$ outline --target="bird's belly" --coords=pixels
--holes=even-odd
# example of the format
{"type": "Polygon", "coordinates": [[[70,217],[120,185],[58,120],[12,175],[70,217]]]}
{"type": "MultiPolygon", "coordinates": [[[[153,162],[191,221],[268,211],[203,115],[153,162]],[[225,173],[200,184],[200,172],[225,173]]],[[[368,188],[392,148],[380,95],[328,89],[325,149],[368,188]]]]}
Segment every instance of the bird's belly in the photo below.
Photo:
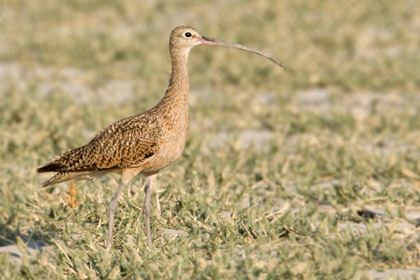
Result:
{"type": "Polygon", "coordinates": [[[141,173],[146,174],[155,173],[164,168],[170,165],[176,161],[181,155],[186,143],[186,139],[178,139],[178,141],[171,141],[165,142],[160,145],[158,153],[149,160],[144,166],[144,168],[141,173]]]}

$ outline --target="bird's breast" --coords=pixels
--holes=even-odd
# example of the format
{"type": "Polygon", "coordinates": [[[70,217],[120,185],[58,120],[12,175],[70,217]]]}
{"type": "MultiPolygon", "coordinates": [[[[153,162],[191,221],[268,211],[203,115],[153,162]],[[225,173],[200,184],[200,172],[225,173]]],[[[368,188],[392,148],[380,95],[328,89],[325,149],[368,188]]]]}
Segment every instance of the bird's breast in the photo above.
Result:
{"type": "Polygon", "coordinates": [[[158,151],[154,157],[147,163],[147,167],[145,168],[144,173],[149,173],[156,172],[170,165],[176,161],[180,157],[182,153],[186,143],[189,130],[189,118],[188,111],[185,111],[183,115],[174,120],[175,119],[168,119],[162,124],[161,137],[159,141],[159,147],[158,151]]]}

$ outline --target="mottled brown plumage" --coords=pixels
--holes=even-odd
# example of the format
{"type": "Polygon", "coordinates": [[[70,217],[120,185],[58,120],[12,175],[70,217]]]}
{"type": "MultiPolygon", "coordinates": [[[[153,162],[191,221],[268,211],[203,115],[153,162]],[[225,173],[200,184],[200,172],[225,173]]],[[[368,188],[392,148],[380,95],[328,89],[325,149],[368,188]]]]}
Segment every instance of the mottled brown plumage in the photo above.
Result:
{"type": "Polygon", "coordinates": [[[110,210],[110,217],[107,241],[107,248],[111,246],[114,217],[117,208],[118,198],[124,187],[134,176],[141,174],[146,177],[144,211],[148,246],[152,248],[152,242],[150,228],[150,196],[156,182],[156,174],[162,169],[170,165],[180,157],[185,145],[189,128],[189,109],[188,105],[189,81],[187,69],[189,52],[192,47],[202,44],[227,46],[253,52],[266,57],[283,67],[277,60],[258,51],[236,44],[219,41],[202,36],[194,29],[190,27],[180,26],[173,30],[170,37],[170,51],[172,63],[172,72],[169,84],[164,96],[156,106],[146,112],[115,122],[98,133],[90,142],[83,146],[59,155],[46,165],[39,168],[37,172],[56,172],[58,173],[42,184],[43,187],[70,180],[74,181],[98,177],[110,172],[117,172],[122,174],[121,183],[109,206],[110,210]]]}

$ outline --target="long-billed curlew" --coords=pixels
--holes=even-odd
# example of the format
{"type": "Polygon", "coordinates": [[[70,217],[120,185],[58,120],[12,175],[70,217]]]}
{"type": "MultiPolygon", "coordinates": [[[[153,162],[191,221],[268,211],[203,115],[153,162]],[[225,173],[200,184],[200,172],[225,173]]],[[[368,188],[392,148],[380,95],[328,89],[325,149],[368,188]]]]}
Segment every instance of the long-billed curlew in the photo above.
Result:
{"type": "Polygon", "coordinates": [[[138,174],[145,176],[145,196],[143,208],[147,238],[147,244],[150,249],[152,245],[150,225],[150,199],[152,191],[156,184],[156,175],[162,169],[170,165],[180,157],[185,145],[189,128],[189,108],[188,104],[189,88],[189,81],[187,69],[189,50],[198,45],[211,45],[231,47],[255,53],[269,59],[284,68],[278,60],[257,50],[248,48],[241,45],[220,41],[202,36],[193,27],[179,26],[172,31],[169,44],[172,63],[172,72],[167,89],[162,99],[151,109],[143,113],[123,119],[112,124],[100,131],[90,142],[83,146],[56,156],[51,162],[42,167],[38,168],[37,172],[59,172],[41,185],[44,187],[66,181],[74,181],[98,177],[110,172],[117,172],[122,174],[119,186],[109,205],[109,214],[108,233],[106,241],[107,248],[111,247],[115,214],[117,209],[118,199],[125,186],[138,174]]]}

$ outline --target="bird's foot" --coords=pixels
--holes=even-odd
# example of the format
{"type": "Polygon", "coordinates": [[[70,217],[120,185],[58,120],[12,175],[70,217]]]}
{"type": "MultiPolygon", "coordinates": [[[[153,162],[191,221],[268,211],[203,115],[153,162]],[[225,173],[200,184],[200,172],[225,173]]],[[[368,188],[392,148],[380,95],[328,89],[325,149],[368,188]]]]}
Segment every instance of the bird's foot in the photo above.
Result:
{"type": "Polygon", "coordinates": [[[156,193],[156,208],[157,216],[160,220],[161,214],[161,209],[159,199],[159,194],[157,190],[156,193]]]}

